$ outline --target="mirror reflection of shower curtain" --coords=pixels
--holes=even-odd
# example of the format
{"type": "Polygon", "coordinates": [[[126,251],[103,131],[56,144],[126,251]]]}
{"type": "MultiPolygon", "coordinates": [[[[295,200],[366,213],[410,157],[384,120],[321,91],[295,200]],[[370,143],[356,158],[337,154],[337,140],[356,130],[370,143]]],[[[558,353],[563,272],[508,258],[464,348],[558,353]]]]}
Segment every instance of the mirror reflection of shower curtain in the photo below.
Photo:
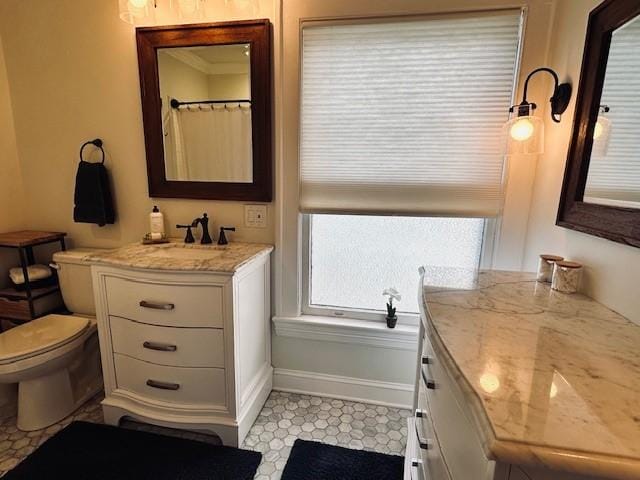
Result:
{"type": "Polygon", "coordinates": [[[215,104],[213,105],[194,105],[172,109],[170,126],[167,138],[167,150],[172,158],[166,158],[168,179],[180,180],[249,183],[253,181],[253,171],[251,123],[251,106],[246,104],[215,104]],[[171,172],[176,176],[171,178],[171,172]]]}

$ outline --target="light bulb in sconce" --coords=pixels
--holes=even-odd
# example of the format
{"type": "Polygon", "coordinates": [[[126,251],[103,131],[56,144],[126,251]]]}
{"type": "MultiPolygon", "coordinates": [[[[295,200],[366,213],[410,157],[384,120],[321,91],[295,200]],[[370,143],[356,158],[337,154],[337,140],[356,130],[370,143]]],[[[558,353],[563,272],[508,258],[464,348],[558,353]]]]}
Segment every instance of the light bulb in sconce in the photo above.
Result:
{"type": "Polygon", "coordinates": [[[122,20],[133,25],[149,25],[154,23],[155,19],[155,0],[118,0],[119,6],[119,15],[122,20]]]}
{"type": "Polygon", "coordinates": [[[534,104],[522,106],[515,106],[512,112],[513,116],[506,124],[504,130],[507,154],[509,155],[520,154],[538,154],[543,153],[544,137],[544,124],[541,118],[534,115],[534,104]]]}
{"type": "Polygon", "coordinates": [[[598,117],[594,126],[593,140],[593,146],[592,153],[596,155],[602,156],[606,155],[608,148],[611,125],[611,120],[603,115],[610,111],[610,107],[606,105],[601,105],[599,111],[598,117]]]}
{"type": "Polygon", "coordinates": [[[512,139],[519,141],[524,141],[530,138],[534,133],[534,125],[529,119],[525,118],[521,118],[516,120],[511,127],[509,133],[512,139]]]}
{"type": "Polygon", "coordinates": [[[601,122],[599,121],[597,121],[594,129],[594,133],[593,137],[594,139],[598,139],[602,134],[604,127],[603,127],[601,122]]]}
{"type": "Polygon", "coordinates": [[[170,8],[174,10],[177,14],[179,18],[188,19],[195,19],[200,18],[203,14],[204,10],[202,4],[203,0],[171,0],[170,4],[170,8]]]}

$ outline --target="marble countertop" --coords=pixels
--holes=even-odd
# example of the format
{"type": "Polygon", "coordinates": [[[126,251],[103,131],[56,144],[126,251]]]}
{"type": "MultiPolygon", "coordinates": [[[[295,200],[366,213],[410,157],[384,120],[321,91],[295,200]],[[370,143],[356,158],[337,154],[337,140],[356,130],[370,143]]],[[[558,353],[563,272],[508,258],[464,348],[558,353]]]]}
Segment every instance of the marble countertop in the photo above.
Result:
{"type": "Polygon", "coordinates": [[[198,243],[186,244],[177,240],[166,244],[145,245],[138,243],[126,245],[115,249],[90,254],[85,257],[87,261],[98,264],[113,265],[134,268],[158,270],[233,273],[240,269],[243,265],[255,258],[268,254],[273,250],[273,246],[265,244],[234,242],[221,246],[215,244],[209,245],[202,245],[198,243]]]}
{"type": "Polygon", "coordinates": [[[534,273],[486,271],[469,278],[457,271],[466,289],[455,289],[433,286],[444,283],[441,278],[426,271],[423,292],[429,315],[428,334],[456,376],[463,378],[466,405],[480,432],[489,457],[508,463],[550,467],[558,470],[618,479],[640,479],[640,327],[588,297],[579,294],[569,295],[551,291],[549,284],[536,283],[534,273]]]}

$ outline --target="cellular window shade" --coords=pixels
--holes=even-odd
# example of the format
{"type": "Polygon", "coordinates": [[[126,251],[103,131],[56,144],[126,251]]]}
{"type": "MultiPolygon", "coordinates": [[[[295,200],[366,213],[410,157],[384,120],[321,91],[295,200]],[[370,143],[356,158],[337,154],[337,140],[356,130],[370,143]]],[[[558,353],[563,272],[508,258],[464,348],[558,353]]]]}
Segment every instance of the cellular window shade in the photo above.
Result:
{"type": "Polygon", "coordinates": [[[600,104],[609,106],[610,112],[602,114],[611,122],[606,154],[597,150],[598,140],[594,140],[594,150],[591,156],[584,196],[585,201],[597,203],[610,203],[624,205],[628,201],[630,206],[637,207],[640,202],[640,116],[640,46],[640,20],[637,19],[613,33],[600,104]]]}
{"type": "Polygon", "coordinates": [[[519,43],[521,11],[512,11],[405,21],[325,25],[311,24],[302,26],[300,177],[300,210],[307,213],[425,214],[455,216],[495,216],[501,210],[504,155],[501,132],[511,102],[519,43]]]}

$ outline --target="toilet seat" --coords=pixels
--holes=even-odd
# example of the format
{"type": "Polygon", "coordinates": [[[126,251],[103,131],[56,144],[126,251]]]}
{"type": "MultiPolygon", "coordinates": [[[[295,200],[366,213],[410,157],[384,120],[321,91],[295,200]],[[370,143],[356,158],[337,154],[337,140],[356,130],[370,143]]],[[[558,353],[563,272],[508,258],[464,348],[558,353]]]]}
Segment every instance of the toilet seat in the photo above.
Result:
{"type": "Polygon", "coordinates": [[[83,334],[90,325],[89,318],[70,315],[61,315],[51,314],[13,328],[4,333],[0,334],[0,365],[11,363],[54,349],[71,341],[83,334]]]}

